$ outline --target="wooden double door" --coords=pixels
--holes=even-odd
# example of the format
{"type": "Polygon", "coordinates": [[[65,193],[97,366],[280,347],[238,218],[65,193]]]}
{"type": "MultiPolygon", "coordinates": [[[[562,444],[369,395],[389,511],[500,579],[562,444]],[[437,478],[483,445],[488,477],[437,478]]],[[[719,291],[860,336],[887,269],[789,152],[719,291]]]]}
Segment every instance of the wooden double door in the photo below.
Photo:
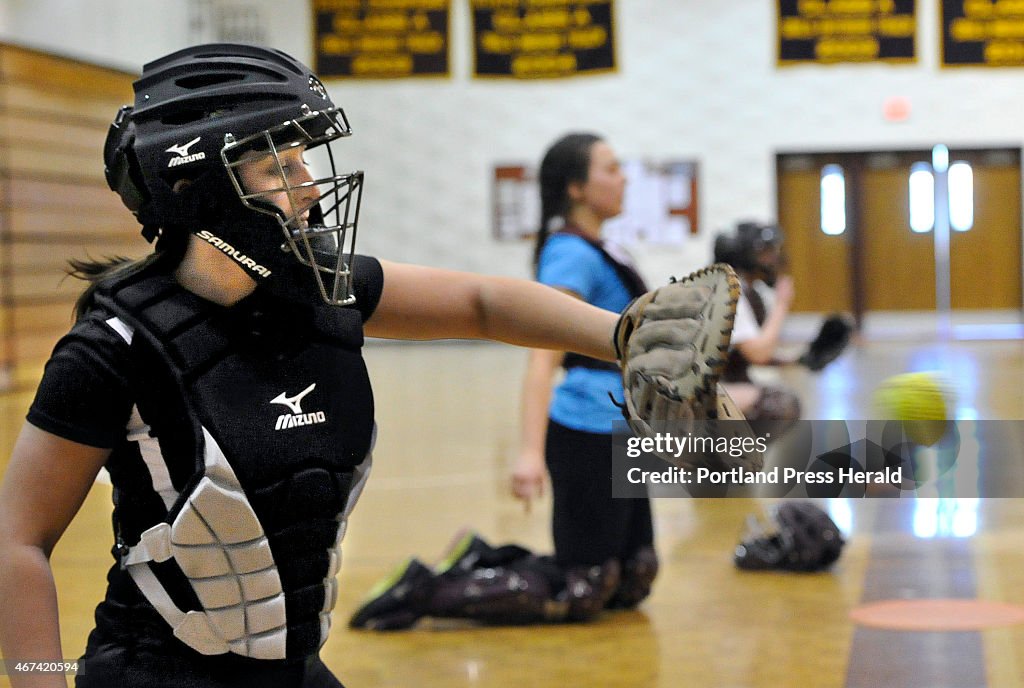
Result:
{"type": "MultiPolygon", "coordinates": [[[[796,287],[794,310],[826,312],[844,310],[860,315],[867,311],[936,309],[936,269],[935,230],[918,233],[910,230],[910,170],[931,164],[932,150],[908,151],[849,153],[784,153],[777,156],[778,221],[786,233],[786,250],[796,287]],[[846,228],[842,233],[828,235],[822,229],[822,169],[841,170],[844,179],[846,228]]],[[[950,148],[949,163],[968,162],[973,173],[973,224],[968,231],[951,231],[949,247],[949,302],[953,309],[1004,309],[1021,308],[1021,152],[1019,148],[972,150],[950,148]]]]}

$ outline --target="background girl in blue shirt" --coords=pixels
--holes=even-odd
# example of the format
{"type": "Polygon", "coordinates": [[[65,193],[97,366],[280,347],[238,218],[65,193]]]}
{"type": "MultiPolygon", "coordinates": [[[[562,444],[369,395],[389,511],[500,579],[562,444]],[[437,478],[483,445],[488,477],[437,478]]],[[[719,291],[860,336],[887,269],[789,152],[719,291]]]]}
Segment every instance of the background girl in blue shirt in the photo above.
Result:
{"type": "MultiPolygon", "coordinates": [[[[514,543],[495,547],[471,531],[457,541],[434,569],[411,557],[371,592],[349,622],[352,627],[382,630],[409,628],[422,617],[455,617],[494,623],[533,623],[547,621],[587,621],[608,607],[632,608],[647,596],[658,568],[649,499],[612,499],[612,422],[623,418],[612,397],[621,403],[623,390],[618,366],[591,357],[557,350],[534,349],[531,354],[524,385],[521,452],[512,476],[512,492],[527,503],[542,494],[546,473],[550,473],[553,495],[554,556],[538,555],[514,543]],[[561,366],[567,370],[563,381],[552,391],[555,373],[561,366]]],[[[621,213],[625,179],[613,149],[599,137],[591,134],[568,134],[550,147],[539,168],[543,221],[538,235],[535,259],[538,280],[595,307],[618,313],[647,288],[628,260],[600,240],[603,222],[621,213]]]]}
{"type": "MultiPolygon", "coordinates": [[[[545,471],[550,475],[553,497],[552,531],[557,565],[566,569],[582,566],[603,566],[604,587],[608,589],[607,607],[633,607],[648,595],[659,565],[653,545],[653,526],[649,499],[613,499],[611,494],[612,460],[612,422],[623,417],[612,399],[622,402],[622,384],[617,369],[593,358],[553,351],[533,350],[523,387],[521,452],[512,477],[512,493],[527,502],[543,493],[545,471]],[[564,379],[552,391],[552,382],[559,367],[566,369],[564,379]]],[[[556,141],[545,154],[539,171],[542,217],[536,243],[535,262],[537,280],[598,307],[617,312],[645,290],[644,283],[621,250],[601,240],[602,224],[621,213],[626,180],[612,147],[597,135],[573,132],[556,141]]]]}

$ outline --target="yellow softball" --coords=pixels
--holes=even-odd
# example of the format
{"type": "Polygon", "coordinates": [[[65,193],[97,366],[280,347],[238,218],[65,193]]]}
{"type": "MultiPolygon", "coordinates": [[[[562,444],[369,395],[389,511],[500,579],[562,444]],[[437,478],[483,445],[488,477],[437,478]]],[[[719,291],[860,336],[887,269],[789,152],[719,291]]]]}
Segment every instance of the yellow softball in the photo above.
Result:
{"type": "Polygon", "coordinates": [[[903,421],[906,433],[914,441],[922,445],[931,446],[938,442],[947,431],[952,409],[950,390],[939,374],[931,372],[915,372],[895,375],[883,381],[875,392],[874,402],[883,419],[903,421]]]}

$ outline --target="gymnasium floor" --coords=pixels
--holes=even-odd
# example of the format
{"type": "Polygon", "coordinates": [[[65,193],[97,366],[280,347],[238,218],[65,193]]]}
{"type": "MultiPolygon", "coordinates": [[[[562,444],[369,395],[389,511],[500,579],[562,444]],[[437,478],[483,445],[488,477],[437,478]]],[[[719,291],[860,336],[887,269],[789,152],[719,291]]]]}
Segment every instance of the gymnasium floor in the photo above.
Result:
{"type": "MultiPolygon", "coordinates": [[[[850,613],[866,604],[883,600],[917,601],[947,598],[1024,606],[1024,499],[829,500],[823,503],[847,534],[848,546],[831,572],[812,575],[745,573],[733,568],[731,554],[746,515],[763,506],[753,499],[658,499],[655,503],[657,538],[663,567],[653,595],[637,611],[609,613],[590,625],[483,629],[456,623],[428,623],[412,631],[387,634],[348,631],[346,620],[368,588],[410,554],[434,563],[460,528],[474,528],[492,542],[516,541],[545,552],[549,547],[547,502],[527,513],[507,495],[505,474],[516,447],[518,390],[526,352],[492,344],[369,345],[365,354],[375,383],[380,433],[373,476],[349,525],[334,632],[321,654],[348,687],[557,686],[869,687],[1024,686],[1024,628],[1012,614],[1021,607],[998,607],[1012,616],[990,617],[981,630],[951,630],[950,623],[986,620],[970,608],[950,621],[920,611],[917,618],[943,630],[895,630],[855,624],[850,613]]],[[[905,327],[868,327],[868,336],[822,374],[787,368],[777,377],[800,392],[809,418],[870,418],[871,393],[881,379],[902,371],[943,368],[957,379],[961,418],[1024,420],[1024,339],[941,339],[927,321],[921,331],[908,335],[905,327]]],[[[71,658],[81,652],[109,562],[109,486],[98,483],[52,557],[60,594],[65,654],[71,658]]],[[[4,464],[31,393],[0,393],[0,467],[4,464]]]]}

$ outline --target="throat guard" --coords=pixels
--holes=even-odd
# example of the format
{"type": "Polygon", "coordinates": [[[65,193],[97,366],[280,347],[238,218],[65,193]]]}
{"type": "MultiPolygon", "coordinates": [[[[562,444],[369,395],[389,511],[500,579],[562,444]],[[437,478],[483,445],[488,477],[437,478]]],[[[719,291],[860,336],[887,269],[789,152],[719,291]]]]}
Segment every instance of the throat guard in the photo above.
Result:
{"type": "Polygon", "coordinates": [[[308,657],[325,642],[335,601],[341,542],[348,517],[368,476],[373,435],[373,406],[368,377],[359,350],[363,341],[359,312],[323,305],[301,311],[267,297],[227,309],[205,301],[183,289],[168,275],[136,275],[100,287],[95,303],[116,316],[106,321],[129,342],[134,364],[143,380],[130,436],[142,437],[154,448],[140,450],[167,514],[158,522],[131,519],[128,491],[115,513],[121,562],[143,595],[185,644],[203,655],[230,653],[263,660],[308,657]],[[144,399],[184,397],[179,413],[153,412],[144,399]],[[176,480],[167,476],[173,463],[192,467],[191,476],[176,480]],[[147,380],[173,380],[177,388],[146,392],[147,380]],[[191,428],[191,440],[181,437],[183,427],[191,428]]]}

